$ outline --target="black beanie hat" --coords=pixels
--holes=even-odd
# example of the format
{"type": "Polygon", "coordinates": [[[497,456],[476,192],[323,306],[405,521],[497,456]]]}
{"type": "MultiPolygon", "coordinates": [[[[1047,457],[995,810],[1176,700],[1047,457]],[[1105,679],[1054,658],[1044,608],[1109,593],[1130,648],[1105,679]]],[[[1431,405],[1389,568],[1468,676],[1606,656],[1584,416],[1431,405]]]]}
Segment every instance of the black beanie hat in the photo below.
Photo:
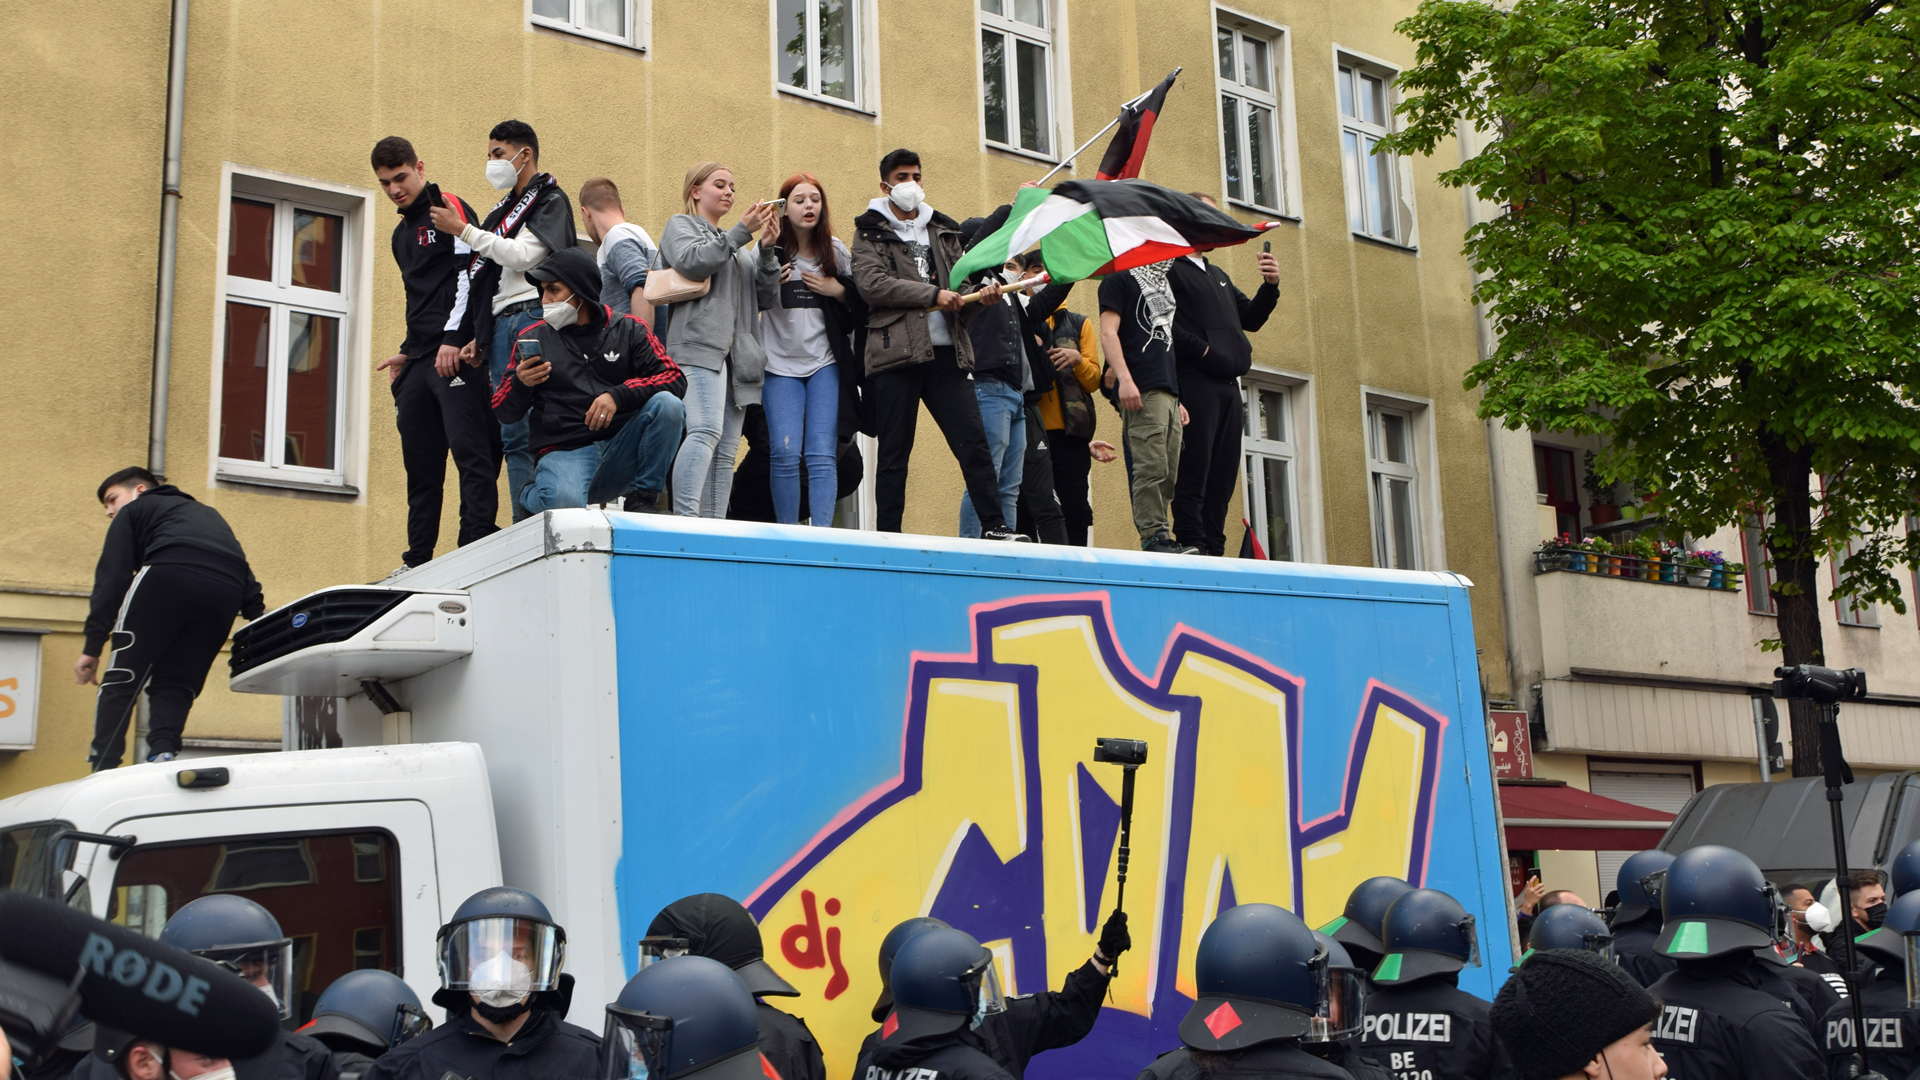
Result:
{"type": "Polygon", "coordinates": [[[1606,1047],[1654,1020],[1660,1011],[1657,1001],[1620,967],[1594,953],[1582,950],[1544,950],[1534,952],[1509,978],[1492,1002],[1491,1022],[1523,1080],[1556,1080],[1579,1071],[1606,1047]]]}

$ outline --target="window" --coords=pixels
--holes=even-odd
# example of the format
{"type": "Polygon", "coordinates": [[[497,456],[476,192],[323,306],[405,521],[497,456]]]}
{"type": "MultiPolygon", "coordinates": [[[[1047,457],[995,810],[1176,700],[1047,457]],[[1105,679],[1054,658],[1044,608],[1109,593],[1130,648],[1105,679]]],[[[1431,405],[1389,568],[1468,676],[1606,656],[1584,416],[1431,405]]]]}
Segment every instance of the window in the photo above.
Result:
{"type": "Polygon", "coordinates": [[[1375,566],[1399,569],[1421,569],[1420,486],[1415,440],[1415,417],[1411,411],[1372,405],[1367,410],[1368,437],[1367,446],[1371,505],[1375,537],[1375,566]]]}
{"type": "Polygon", "coordinates": [[[387,939],[386,927],[376,927],[356,929],[353,934],[353,970],[388,968],[386,943],[387,939]]]}
{"type": "Polygon", "coordinates": [[[1217,85],[1220,98],[1222,139],[1227,197],[1234,202],[1280,211],[1284,209],[1284,188],[1279,140],[1278,32],[1224,16],[1216,28],[1217,85]]]}
{"type": "Polygon", "coordinates": [[[1742,539],[1742,561],[1747,565],[1746,588],[1749,611],[1755,614],[1778,616],[1776,599],[1771,588],[1777,579],[1770,563],[1766,541],[1766,531],[1772,524],[1772,513],[1761,515],[1748,515],[1743,522],[1742,539]]]}
{"type": "Polygon", "coordinates": [[[351,840],[354,859],[354,878],[356,882],[376,882],[384,880],[386,875],[386,844],[384,836],[378,834],[354,836],[351,840]]]}
{"type": "Polygon", "coordinates": [[[1556,534],[1578,539],[1580,535],[1578,498],[1573,455],[1571,451],[1535,443],[1534,451],[1538,492],[1547,496],[1546,504],[1554,509],[1556,521],[1556,534]]]}
{"type": "MultiPolygon", "coordinates": [[[[1615,762],[1594,762],[1589,765],[1590,790],[1592,794],[1643,807],[1677,814],[1696,792],[1694,766],[1686,763],[1615,762]]],[[[1636,851],[1599,851],[1596,858],[1600,889],[1603,893],[1615,889],[1620,865],[1636,851]]]]}
{"type": "Polygon", "coordinates": [[[1276,561],[1299,561],[1303,558],[1298,529],[1298,494],[1292,388],[1263,385],[1250,381],[1246,387],[1244,446],[1246,461],[1246,502],[1249,520],[1267,558],[1276,561]]]}
{"type": "Polygon", "coordinates": [[[1375,154],[1375,145],[1392,131],[1392,72],[1343,58],[1338,65],[1338,91],[1344,176],[1350,230],[1354,233],[1411,246],[1411,211],[1404,203],[1397,158],[1390,154],[1375,154]]]}
{"type": "MultiPolygon", "coordinates": [[[[1876,628],[1880,626],[1877,604],[1851,596],[1842,596],[1836,600],[1836,611],[1839,625],[1876,628]]],[[[1832,569],[1836,589],[1848,583],[1851,576],[1844,573],[1841,567],[1845,560],[1860,551],[1864,545],[1862,540],[1857,538],[1847,544],[1843,551],[1836,553],[1832,561],[1832,569]]]]}
{"type": "Polygon", "coordinates": [[[984,130],[988,143],[1047,156],[1053,153],[1051,46],[1052,38],[1047,0],[979,0],[984,130]]]}
{"type": "Polygon", "coordinates": [[[208,891],[237,891],[311,884],[314,880],[315,870],[303,839],[234,842],[223,847],[208,891]]]}
{"type": "Polygon", "coordinates": [[[858,66],[860,46],[856,23],[857,0],[776,0],[777,79],[781,89],[852,105],[859,104],[858,66]]]}
{"type": "Polygon", "coordinates": [[[535,24],[614,43],[639,48],[643,46],[635,31],[637,8],[642,0],[530,0],[530,21],[535,24]]]}
{"type": "Polygon", "coordinates": [[[230,200],[225,278],[224,337],[220,357],[219,472],[241,478],[290,479],[323,486],[342,486],[348,372],[358,370],[346,354],[351,311],[349,214],[297,200],[236,193],[230,200]]]}

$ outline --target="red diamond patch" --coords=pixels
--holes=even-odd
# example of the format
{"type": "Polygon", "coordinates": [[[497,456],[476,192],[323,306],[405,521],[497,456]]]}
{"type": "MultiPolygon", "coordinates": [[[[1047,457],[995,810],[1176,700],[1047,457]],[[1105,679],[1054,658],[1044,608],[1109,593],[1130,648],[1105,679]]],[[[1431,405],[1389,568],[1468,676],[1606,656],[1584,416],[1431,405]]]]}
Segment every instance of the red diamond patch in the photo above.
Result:
{"type": "Polygon", "coordinates": [[[899,1022],[897,1016],[897,1012],[889,1012],[887,1018],[882,1027],[882,1037],[883,1041],[892,1037],[899,1027],[899,1022]]]}
{"type": "Polygon", "coordinates": [[[1220,1006],[1206,1017],[1204,1021],[1205,1025],[1216,1039],[1223,1038],[1226,1034],[1240,1026],[1243,1022],[1229,1002],[1223,1002],[1220,1006]]]}

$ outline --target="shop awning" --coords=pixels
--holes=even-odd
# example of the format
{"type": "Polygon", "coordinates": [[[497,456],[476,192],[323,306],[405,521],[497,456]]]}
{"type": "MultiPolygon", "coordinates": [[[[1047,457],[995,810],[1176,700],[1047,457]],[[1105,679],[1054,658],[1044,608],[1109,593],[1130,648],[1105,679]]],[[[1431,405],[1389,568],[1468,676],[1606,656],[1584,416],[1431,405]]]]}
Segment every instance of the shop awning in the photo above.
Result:
{"type": "Polygon", "coordinates": [[[1585,792],[1563,784],[1502,781],[1498,786],[1508,846],[1512,850],[1641,850],[1656,847],[1675,815],[1585,792]]]}

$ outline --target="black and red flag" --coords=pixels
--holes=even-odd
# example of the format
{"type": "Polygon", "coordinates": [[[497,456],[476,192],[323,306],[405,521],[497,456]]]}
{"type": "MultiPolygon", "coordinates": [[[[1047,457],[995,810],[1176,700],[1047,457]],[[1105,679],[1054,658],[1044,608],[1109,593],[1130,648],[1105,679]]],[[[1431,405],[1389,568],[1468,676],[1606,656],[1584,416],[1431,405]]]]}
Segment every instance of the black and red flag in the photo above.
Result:
{"type": "Polygon", "coordinates": [[[1139,174],[1154,125],[1168,93],[1181,70],[1176,68],[1155,88],[1122,106],[1118,127],[1101,161],[1096,174],[1096,179],[1107,180],[1136,178],[1139,174]]]}

